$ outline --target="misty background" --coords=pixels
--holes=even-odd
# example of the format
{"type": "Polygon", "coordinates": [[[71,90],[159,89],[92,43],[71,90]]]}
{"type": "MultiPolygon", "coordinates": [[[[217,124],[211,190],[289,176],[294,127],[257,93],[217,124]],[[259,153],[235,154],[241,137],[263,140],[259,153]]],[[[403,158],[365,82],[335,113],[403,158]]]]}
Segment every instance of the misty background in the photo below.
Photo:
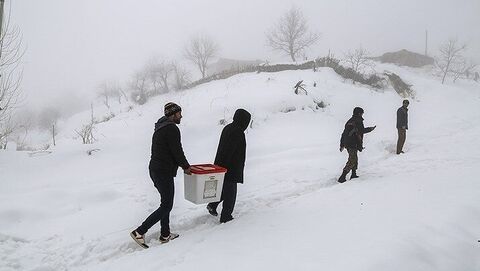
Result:
{"type": "MultiPolygon", "coordinates": [[[[44,107],[54,106],[64,114],[71,114],[87,107],[97,94],[99,84],[104,80],[117,81],[124,86],[132,77],[133,73],[153,57],[184,61],[182,52],[189,38],[197,34],[206,34],[216,41],[220,48],[219,57],[245,60],[280,61],[290,61],[288,56],[272,51],[266,44],[265,33],[292,6],[300,9],[308,21],[309,29],[321,33],[320,40],[306,51],[306,56],[310,58],[326,55],[329,51],[338,56],[361,45],[374,56],[402,49],[423,53],[425,49],[425,31],[428,30],[428,55],[435,56],[441,43],[454,36],[468,45],[467,56],[480,63],[480,37],[478,27],[480,23],[480,0],[447,1],[427,0],[420,1],[368,0],[363,1],[345,0],[332,1],[320,0],[287,1],[271,0],[255,1],[251,0],[233,1],[209,0],[199,1],[147,0],[138,1],[128,0],[89,0],[77,1],[51,0],[45,1],[23,0],[6,3],[6,10],[11,12],[11,21],[20,28],[26,50],[22,60],[23,70],[23,80],[21,88],[25,96],[20,108],[39,110],[44,107]]],[[[194,66],[187,66],[192,73],[194,80],[201,78],[194,66]]]]}

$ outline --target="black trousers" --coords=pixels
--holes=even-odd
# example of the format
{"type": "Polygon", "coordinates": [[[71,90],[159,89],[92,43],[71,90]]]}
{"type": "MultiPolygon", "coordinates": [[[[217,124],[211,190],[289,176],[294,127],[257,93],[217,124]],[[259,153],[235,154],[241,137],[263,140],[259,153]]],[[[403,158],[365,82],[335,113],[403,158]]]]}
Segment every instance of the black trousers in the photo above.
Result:
{"type": "Polygon", "coordinates": [[[153,182],[155,187],[158,191],[160,195],[161,199],[160,207],[151,214],[147,218],[136,230],[139,234],[143,235],[154,225],[159,221],[161,221],[161,236],[167,236],[170,234],[169,219],[170,212],[173,208],[174,196],[174,180],[173,176],[167,176],[154,171],[150,169],[150,176],[153,182]]]}
{"type": "Polygon", "coordinates": [[[221,202],[223,201],[222,210],[220,217],[220,222],[222,223],[227,222],[233,219],[232,213],[233,213],[234,208],[236,200],[237,190],[237,183],[232,181],[225,180],[223,186],[220,202],[213,202],[208,204],[211,208],[216,209],[220,203],[221,202]]]}
{"type": "Polygon", "coordinates": [[[396,153],[399,154],[402,152],[404,144],[406,140],[406,129],[401,128],[397,128],[398,132],[397,149],[396,153]]]}

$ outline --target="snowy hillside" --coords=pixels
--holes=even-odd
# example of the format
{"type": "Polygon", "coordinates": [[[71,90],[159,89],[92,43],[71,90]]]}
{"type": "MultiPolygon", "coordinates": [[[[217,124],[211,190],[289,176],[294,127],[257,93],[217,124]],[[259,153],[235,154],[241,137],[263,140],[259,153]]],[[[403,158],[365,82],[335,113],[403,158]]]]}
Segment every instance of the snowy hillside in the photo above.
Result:
{"type": "Polygon", "coordinates": [[[480,84],[465,82],[447,85],[419,70],[410,70],[388,65],[380,66],[394,72],[412,85],[417,94],[410,104],[408,132],[404,155],[394,155],[396,140],[395,117],[402,100],[393,90],[378,92],[346,82],[328,68],[313,71],[292,71],[276,73],[242,74],[225,80],[213,82],[186,91],[158,97],[97,126],[97,143],[82,146],[80,139],[73,139],[75,130],[88,120],[90,112],[79,114],[64,124],[56,146],[51,154],[31,155],[26,152],[0,151],[0,271],[33,270],[37,271],[84,270],[174,270],[480,270],[480,152],[480,84]],[[191,164],[212,162],[222,127],[219,120],[231,121],[235,109],[244,108],[252,113],[253,123],[247,131],[247,156],[245,184],[240,185],[232,223],[221,224],[205,210],[205,205],[195,205],[183,199],[183,176],[180,170],[176,181],[175,205],[170,218],[172,230],[181,234],[179,239],[163,245],[158,242],[159,225],[146,233],[151,249],[143,250],[128,236],[160,202],[148,175],[148,165],[153,124],[163,115],[163,105],[170,100],[182,105],[184,117],[180,126],[184,150],[191,164]],[[364,107],[365,126],[377,125],[377,129],[365,137],[365,150],[359,154],[359,178],[339,185],[336,181],[347,159],[347,152],[339,153],[339,137],[355,106],[364,107]],[[292,87],[298,80],[304,80],[309,95],[294,95],[292,87]],[[327,104],[326,108],[316,109],[315,101],[327,104]],[[96,148],[100,150],[88,156],[86,151],[96,148]]]}

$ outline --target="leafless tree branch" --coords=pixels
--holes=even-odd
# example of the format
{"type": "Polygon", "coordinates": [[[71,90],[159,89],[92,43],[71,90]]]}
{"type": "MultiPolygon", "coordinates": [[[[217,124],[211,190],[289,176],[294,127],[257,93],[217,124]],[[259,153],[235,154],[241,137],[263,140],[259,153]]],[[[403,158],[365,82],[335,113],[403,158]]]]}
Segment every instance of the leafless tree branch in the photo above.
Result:
{"type": "MultiPolygon", "coordinates": [[[[347,66],[353,70],[354,74],[363,74],[365,70],[365,68],[369,67],[373,69],[374,65],[373,61],[369,58],[369,53],[367,50],[360,46],[360,47],[356,49],[353,51],[349,51],[345,53],[344,60],[343,60],[346,64],[347,66]]],[[[354,84],[358,80],[354,79],[353,79],[354,84]]]]}
{"type": "MultiPolygon", "coordinates": [[[[440,70],[442,78],[442,84],[444,84],[446,78],[450,73],[455,79],[455,74],[464,72],[466,61],[463,55],[467,48],[467,45],[463,43],[459,43],[457,39],[452,38],[443,44],[442,44],[439,50],[441,54],[435,59],[435,63],[438,69],[440,70]]],[[[459,78],[457,77],[454,81],[459,78]]]]}
{"type": "Polygon", "coordinates": [[[21,68],[20,70],[21,59],[25,51],[22,42],[22,36],[20,31],[18,28],[11,25],[10,20],[11,11],[9,11],[6,21],[0,23],[2,25],[0,33],[0,147],[6,148],[8,137],[16,130],[16,124],[12,120],[13,112],[23,97],[20,87],[23,75],[21,68]]]}
{"type": "Polygon", "coordinates": [[[186,85],[190,83],[190,73],[184,67],[179,64],[175,62],[173,63],[172,63],[174,74],[174,89],[178,91],[183,89],[187,86],[186,85]]]}
{"type": "Polygon", "coordinates": [[[207,74],[207,66],[209,61],[214,57],[215,57],[219,50],[219,45],[209,37],[204,35],[203,36],[199,36],[191,38],[184,50],[184,57],[196,65],[202,75],[202,78],[205,78],[207,74]]]}
{"type": "Polygon", "coordinates": [[[285,53],[291,57],[292,61],[296,61],[296,57],[307,48],[311,46],[317,42],[320,36],[318,33],[308,31],[307,21],[304,17],[302,12],[298,8],[293,7],[281,17],[275,26],[266,32],[267,45],[271,47],[274,50],[280,51],[285,53]]]}

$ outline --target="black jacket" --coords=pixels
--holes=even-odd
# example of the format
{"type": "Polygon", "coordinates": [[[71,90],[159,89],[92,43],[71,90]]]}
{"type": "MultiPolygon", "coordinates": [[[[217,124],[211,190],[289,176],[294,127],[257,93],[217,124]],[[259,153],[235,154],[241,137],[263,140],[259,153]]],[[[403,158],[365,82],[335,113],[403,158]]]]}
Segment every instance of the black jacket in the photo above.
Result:
{"type": "Polygon", "coordinates": [[[176,176],[177,172],[179,166],[185,169],[190,166],[184,154],[181,143],[180,131],[176,124],[165,117],[160,118],[155,125],[155,130],[152,139],[150,169],[167,176],[176,176]]]}
{"type": "Polygon", "coordinates": [[[363,122],[363,117],[356,115],[354,115],[346,122],[344,130],[341,137],[340,147],[343,147],[355,149],[359,151],[363,151],[363,135],[372,131],[375,127],[369,127],[365,128],[363,122]]]}
{"type": "Polygon", "coordinates": [[[251,117],[250,113],[243,109],[238,109],[234,115],[233,122],[225,127],[222,132],[219,143],[214,163],[227,169],[227,172],[225,176],[225,181],[240,183],[243,183],[243,174],[246,156],[246,143],[244,131],[245,131],[249,124],[251,117]]]}
{"type": "Polygon", "coordinates": [[[397,123],[396,125],[397,129],[403,128],[408,129],[408,108],[406,108],[402,106],[397,111],[397,123]]]}

